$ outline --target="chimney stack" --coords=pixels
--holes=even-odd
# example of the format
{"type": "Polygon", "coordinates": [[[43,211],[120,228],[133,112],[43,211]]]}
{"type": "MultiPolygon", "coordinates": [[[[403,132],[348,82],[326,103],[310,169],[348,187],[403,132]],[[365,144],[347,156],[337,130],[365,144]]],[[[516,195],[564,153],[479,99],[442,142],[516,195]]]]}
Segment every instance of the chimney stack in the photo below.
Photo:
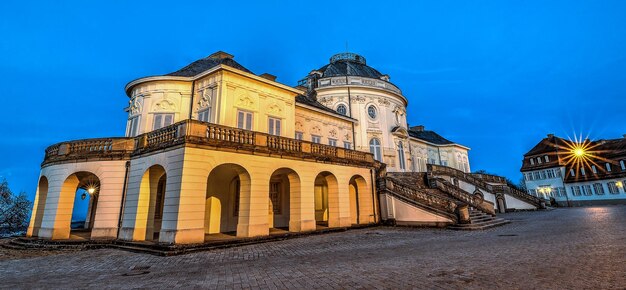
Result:
{"type": "Polygon", "coordinates": [[[553,138],[554,136],[554,134],[548,134],[547,137],[549,138],[553,138]]]}
{"type": "Polygon", "coordinates": [[[424,127],[423,125],[420,125],[416,126],[410,127],[410,130],[413,131],[423,132],[424,131],[424,127]]]}
{"type": "Polygon", "coordinates": [[[267,73],[262,73],[264,74],[259,75],[260,77],[273,81],[275,81],[277,77],[271,74],[267,73]]]}
{"type": "Polygon", "coordinates": [[[207,58],[218,59],[233,59],[234,57],[234,56],[225,52],[221,51],[218,51],[214,53],[208,56],[210,57],[207,58]]]}

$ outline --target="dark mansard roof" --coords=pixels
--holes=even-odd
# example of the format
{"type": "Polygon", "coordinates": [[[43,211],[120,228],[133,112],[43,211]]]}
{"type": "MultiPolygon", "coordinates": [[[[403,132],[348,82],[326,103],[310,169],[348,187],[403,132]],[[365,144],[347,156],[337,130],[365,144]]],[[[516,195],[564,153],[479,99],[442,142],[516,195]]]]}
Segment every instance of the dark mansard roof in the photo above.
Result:
{"type": "Polygon", "coordinates": [[[223,64],[243,71],[248,73],[252,73],[252,72],[234,60],[232,55],[219,51],[205,58],[200,59],[172,73],[166,74],[168,76],[175,76],[190,77],[195,76],[201,73],[219,65],[223,64]]]}
{"type": "Polygon", "coordinates": [[[375,69],[367,65],[365,58],[357,54],[351,53],[344,53],[335,55],[330,59],[330,63],[316,70],[321,73],[321,78],[341,76],[358,76],[379,79],[384,76],[384,75],[375,69]]]}
{"type": "Polygon", "coordinates": [[[454,144],[456,143],[446,139],[440,135],[433,131],[428,130],[424,130],[424,126],[413,126],[408,131],[409,136],[428,142],[434,144],[441,145],[445,145],[454,144]]]}

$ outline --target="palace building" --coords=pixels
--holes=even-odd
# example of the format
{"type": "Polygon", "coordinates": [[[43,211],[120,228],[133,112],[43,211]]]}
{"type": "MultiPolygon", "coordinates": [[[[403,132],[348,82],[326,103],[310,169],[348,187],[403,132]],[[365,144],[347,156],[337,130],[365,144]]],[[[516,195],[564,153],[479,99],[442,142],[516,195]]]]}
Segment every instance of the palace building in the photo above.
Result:
{"type": "Polygon", "coordinates": [[[127,84],[124,90],[129,98],[126,135],[122,137],[89,139],[61,142],[46,149],[27,236],[63,241],[78,236],[89,239],[117,239],[127,241],[150,241],[172,244],[201,243],[222,235],[245,237],[265,236],[280,232],[305,232],[324,228],[347,227],[385,222],[442,226],[470,224],[472,216],[487,215],[483,220],[497,223],[496,212],[519,209],[535,209],[542,206],[539,199],[508,187],[501,177],[470,173],[468,147],[458,144],[420,126],[409,127],[406,120],[408,100],[388,76],[367,65],[364,57],[351,53],[333,55],[328,64],[312,71],[294,87],[277,82],[275,76],[266,73],[257,75],[235,61],[231,54],[217,52],[170,74],[140,78],[127,84]],[[86,202],[84,222],[77,224],[76,209],[81,201],[86,202]],[[479,212],[470,215],[468,210],[479,212]]]}
{"type": "Polygon", "coordinates": [[[525,154],[521,170],[529,194],[547,200],[551,200],[560,206],[573,206],[607,204],[626,204],[626,191],[624,187],[626,180],[626,135],[618,139],[574,142],[550,134],[525,154]]]}

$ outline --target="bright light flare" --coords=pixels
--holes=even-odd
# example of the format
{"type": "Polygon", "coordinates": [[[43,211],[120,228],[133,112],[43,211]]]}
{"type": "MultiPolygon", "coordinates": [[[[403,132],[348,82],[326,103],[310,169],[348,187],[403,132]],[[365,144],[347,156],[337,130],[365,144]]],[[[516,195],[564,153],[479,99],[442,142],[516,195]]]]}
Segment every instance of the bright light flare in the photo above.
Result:
{"type": "Polygon", "coordinates": [[[594,166],[600,170],[604,170],[604,166],[600,166],[597,162],[613,163],[613,161],[602,157],[599,155],[603,152],[595,148],[601,144],[597,142],[592,143],[587,137],[583,139],[582,134],[578,136],[574,135],[574,140],[568,137],[569,141],[564,144],[558,146],[560,158],[565,162],[567,167],[576,170],[576,172],[580,172],[582,168],[590,168],[594,166]]]}

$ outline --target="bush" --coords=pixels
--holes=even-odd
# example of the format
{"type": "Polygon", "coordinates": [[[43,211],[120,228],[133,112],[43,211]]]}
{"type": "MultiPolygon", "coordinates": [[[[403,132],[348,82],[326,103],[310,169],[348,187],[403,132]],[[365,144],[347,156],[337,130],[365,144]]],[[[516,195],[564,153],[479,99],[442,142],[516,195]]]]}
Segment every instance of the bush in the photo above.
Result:
{"type": "Polygon", "coordinates": [[[13,234],[26,231],[28,224],[28,220],[32,204],[28,199],[25,193],[21,191],[18,195],[14,195],[10,189],[7,182],[4,178],[0,183],[0,235],[5,236],[9,234],[13,234]]]}

